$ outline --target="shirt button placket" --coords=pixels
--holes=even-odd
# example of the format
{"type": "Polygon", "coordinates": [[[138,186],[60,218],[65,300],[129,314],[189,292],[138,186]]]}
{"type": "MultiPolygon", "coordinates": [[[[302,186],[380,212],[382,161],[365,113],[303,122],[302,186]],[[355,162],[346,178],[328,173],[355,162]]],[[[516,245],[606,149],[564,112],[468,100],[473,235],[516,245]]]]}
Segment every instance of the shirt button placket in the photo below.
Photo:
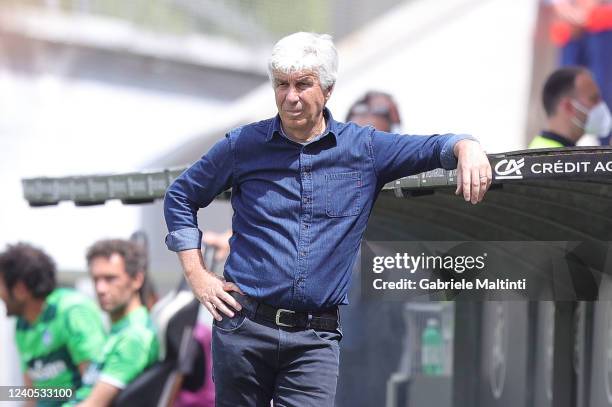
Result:
{"type": "Polygon", "coordinates": [[[296,300],[301,302],[306,298],[305,287],[305,280],[307,272],[307,266],[308,250],[310,238],[310,225],[313,207],[312,196],[313,187],[312,184],[311,161],[310,156],[306,153],[303,147],[300,157],[300,167],[302,187],[302,210],[300,216],[300,228],[298,244],[298,261],[296,273],[294,277],[294,283],[296,296],[296,300]]]}

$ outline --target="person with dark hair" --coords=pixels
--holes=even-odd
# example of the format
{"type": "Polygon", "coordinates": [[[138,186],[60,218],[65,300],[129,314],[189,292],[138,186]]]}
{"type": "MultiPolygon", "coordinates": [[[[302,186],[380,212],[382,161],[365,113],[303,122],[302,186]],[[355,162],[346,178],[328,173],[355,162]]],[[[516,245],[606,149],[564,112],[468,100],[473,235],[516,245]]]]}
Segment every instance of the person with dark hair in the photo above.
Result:
{"type": "MultiPolygon", "coordinates": [[[[8,246],[4,252],[0,253],[0,298],[5,303],[8,315],[17,317],[15,338],[20,357],[26,385],[43,388],[54,387],[75,388],[81,385],[81,377],[104,343],[105,335],[100,313],[94,302],[76,291],[56,287],[56,265],[44,251],[23,243],[8,246]]],[[[61,401],[41,400],[37,404],[48,406],[61,404],[61,401]]]]}
{"type": "Polygon", "coordinates": [[[529,143],[529,148],[547,148],[575,146],[578,140],[586,133],[596,135],[609,133],[612,122],[610,112],[602,101],[599,89],[588,69],[581,67],[565,67],[554,71],[548,78],[545,83],[542,94],[542,102],[547,118],[546,128],[529,143]]]}
{"type": "MultiPolygon", "coordinates": [[[[612,44],[612,0],[546,0],[552,7],[554,19],[550,27],[550,37],[553,43],[559,47],[560,66],[572,66],[579,65],[588,68],[600,89],[602,96],[602,100],[608,107],[612,107],[612,44]]],[[[602,144],[610,144],[610,134],[592,134],[599,137],[602,144]]]]}
{"type": "Polygon", "coordinates": [[[113,239],[97,241],[88,251],[86,257],[89,270],[101,308],[108,313],[112,322],[110,334],[106,342],[83,378],[83,385],[76,393],[76,399],[70,403],[82,402],[79,406],[109,406],[120,391],[143,371],[158,360],[158,340],[147,310],[142,304],[140,292],[145,280],[144,252],[141,246],[131,241],[125,240],[113,239]]]}

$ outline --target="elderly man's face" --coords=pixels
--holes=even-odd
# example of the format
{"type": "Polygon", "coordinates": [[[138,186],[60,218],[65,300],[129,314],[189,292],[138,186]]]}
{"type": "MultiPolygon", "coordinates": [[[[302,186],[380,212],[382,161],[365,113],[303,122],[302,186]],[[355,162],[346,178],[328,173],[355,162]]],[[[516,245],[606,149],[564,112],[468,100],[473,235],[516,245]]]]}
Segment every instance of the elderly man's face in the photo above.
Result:
{"type": "Polygon", "coordinates": [[[299,71],[288,74],[280,72],[275,72],[273,81],[277,108],[285,131],[289,132],[292,136],[306,139],[311,136],[313,131],[321,130],[318,126],[321,120],[324,106],[331,93],[331,89],[324,91],[321,86],[317,75],[311,72],[299,71]]]}

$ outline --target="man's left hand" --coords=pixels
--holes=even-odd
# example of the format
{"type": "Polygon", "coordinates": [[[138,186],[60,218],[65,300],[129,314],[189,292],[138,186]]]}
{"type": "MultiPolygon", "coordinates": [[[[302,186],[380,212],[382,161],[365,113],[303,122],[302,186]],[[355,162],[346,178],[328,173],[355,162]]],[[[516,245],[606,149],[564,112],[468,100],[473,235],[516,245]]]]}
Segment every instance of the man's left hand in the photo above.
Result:
{"type": "Polygon", "coordinates": [[[492,170],[486,154],[478,142],[471,140],[465,139],[456,143],[454,147],[454,153],[458,160],[457,169],[457,188],[454,194],[458,195],[462,193],[465,201],[476,204],[482,200],[492,181],[492,170]]]}

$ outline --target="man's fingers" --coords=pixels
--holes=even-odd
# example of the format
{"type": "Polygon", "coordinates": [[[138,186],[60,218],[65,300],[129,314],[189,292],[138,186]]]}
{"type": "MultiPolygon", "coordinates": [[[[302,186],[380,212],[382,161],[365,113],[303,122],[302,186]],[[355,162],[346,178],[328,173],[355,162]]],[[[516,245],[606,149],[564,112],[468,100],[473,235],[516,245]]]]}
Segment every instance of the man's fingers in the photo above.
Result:
{"type": "Polygon", "coordinates": [[[237,311],[241,311],[242,307],[239,302],[234,299],[228,292],[225,291],[219,294],[219,298],[226,304],[227,304],[237,311]]]}
{"type": "Polygon", "coordinates": [[[480,192],[480,174],[478,168],[473,168],[471,172],[471,181],[470,183],[471,187],[470,196],[470,200],[472,204],[475,204],[479,202],[480,192]]]}
{"type": "Polygon", "coordinates": [[[208,301],[206,301],[202,303],[209,312],[213,317],[215,319],[219,321],[223,320],[222,319],[222,318],[216,310],[212,303],[208,301]]]}
{"type": "Polygon", "coordinates": [[[489,178],[485,175],[480,175],[480,189],[478,198],[478,202],[481,202],[488,188],[489,182],[489,178]]]}
{"type": "Polygon", "coordinates": [[[455,193],[455,195],[459,195],[461,193],[462,189],[462,177],[461,170],[459,169],[457,169],[456,176],[456,181],[457,187],[455,193]]]}
{"type": "Polygon", "coordinates": [[[461,140],[455,144],[454,151],[458,160],[457,167],[457,188],[455,192],[458,196],[462,192],[465,201],[476,204],[482,201],[492,182],[492,171],[485,151],[481,149],[478,143],[461,140]]]}
{"type": "Polygon", "coordinates": [[[463,195],[465,202],[469,202],[471,197],[470,192],[471,194],[471,172],[469,169],[465,168],[463,169],[462,170],[462,183],[461,181],[463,195]]]}
{"type": "Polygon", "coordinates": [[[216,307],[217,311],[218,311],[230,317],[230,318],[234,317],[234,312],[228,308],[227,304],[220,299],[219,297],[216,297],[212,299],[212,304],[216,307]]]}
{"type": "Polygon", "coordinates": [[[231,282],[224,282],[223,289],[226,291],[236,291],[243,295],[245,295],[243,291],[235,284],[231,282]]]}
{"type": "Polygon", "coordinates": [[[479,174],[480,172],[480,187],[481,187],[479,195],[479,202],[483,201],[484,196],[491,184],[492,180],[491,170],[490,165],[487,165],[480,169],[479,174]]]}

